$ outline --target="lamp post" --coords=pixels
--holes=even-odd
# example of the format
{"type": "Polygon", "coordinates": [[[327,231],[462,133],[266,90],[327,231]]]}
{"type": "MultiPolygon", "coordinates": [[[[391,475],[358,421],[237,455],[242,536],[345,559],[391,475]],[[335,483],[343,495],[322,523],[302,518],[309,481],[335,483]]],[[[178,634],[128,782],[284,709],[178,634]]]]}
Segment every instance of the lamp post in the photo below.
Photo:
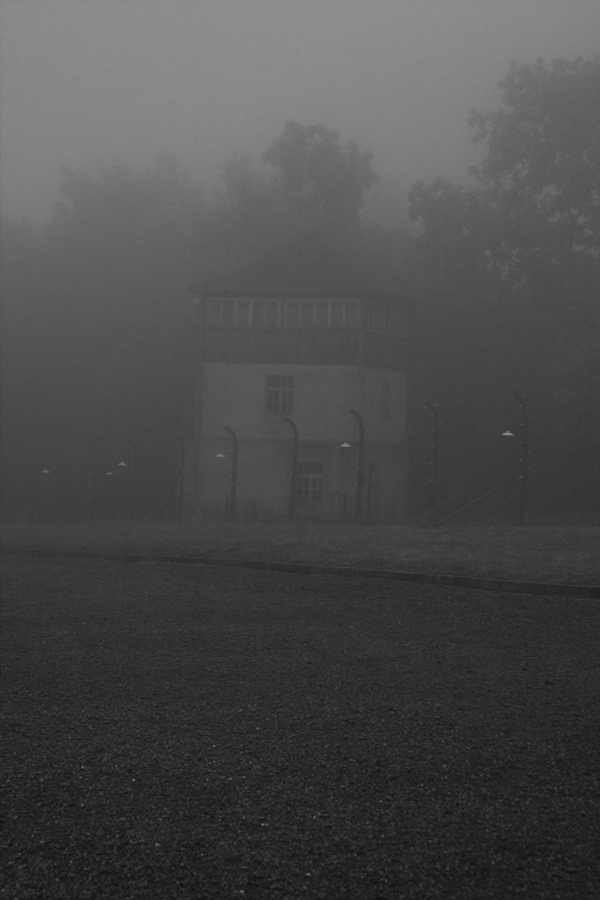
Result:
{"type": "Polygon", "coordinates": [[[510,397],[520,404],[521,411],[520,434],[521,465],[519,499],[519,524],[524,525],[526,520],[529,495],[529,415],[528,408],[523,396],[516,392],[512,392],[510,397]]]}
{"type": "Polygon", "coordinates": [[[298,429],[294,421],[288,417],[284,417],[284,421],[289,424],[293,432],[292,453],[291,480],[289,503],[289,520],[293,521],[295,515],[298,486],[298,459],[299,437],[298,429]]]}
{"type": "Polygon", "coordinates": [[[350,413],[355,417],[358,423],[359,433],[356,491],[355,509],[356,519],[362,518],[363,508],[364,473],[365,455],[365,435],[364,420],[360,413],[353,409],[350,409],[350,413]]]}
{"type": "Polygon", "coordinates": [[[98,511],[98,471],[99,467],[98,456],[98,449],[95,441],[91,439],[86,442],[88,453],[88,492],[89,516],[92,521],[96,519],[98,511]]]}
{"type": "Polygon", "coordinates": [[[430,470],[430,499],[429,501],[430,511],[434,510],[437,504],[439,473],[440,424],[440,416],[436,405],[430,402],[425,402],[425,406],[431,414],[433,418],[430,470]]]}
{"type": "Polygon", "coordinates": [[[130,462],[127,471],[127,495],[130,517],[133,518],[139,513],[138,509],[140,502],[138,478],[138,441],[136,437],[126,440],[126,446],[130,462]]]}
{"type": "Polygon", "coordinates": [[[43,477],[42,483],[44,487],[42,490],[42,514],[52,520],[55,511],[56,489],[55,483],[53,475],[48,468],[44,468],[41,473],[43,477]]]}
{"type": "Polygon", "coordinates": [[[236,522],[237,488],[238,449],[238,439],[236,434],[229,426],[224,426],[224,428],[232,438],[232,456],[231,467],[230,486],[229,501],[226,519],[231,522],[236,522]]]}
{"type": "Polygon", "coordinates": [[[159,517],[163,515],[172,497],[174,498],[175,515],[178,522],[182,522],[183,514],[184,469],[185,463],[185,439],[183,434],[179,432],[175,432],[178,440],[179,451],[178,456],[177,471],[159,513],[159,517]]]}
{"type": "Polygon", "coordinates": [[[119,473],[123,473],[120,479],[124,484],[119,493],[119,507],[121,515],[127,517],[128,511],[128,474],[127,463],[122,459],[117,466],[119,473]]]}
{"type": "MultiPolygon", "coordinates": [[[[523,395],[513,391],[510,396],[513,399],[519,404],[521,411],[521,417],[519,433],[520,449],[520,474],[518,521],[520,525],[524,525],[526,521],[529,496],[529,411],[523,395]]],[[[502,435],[510,438],[515,435],[508,429],[502,435]]]]}

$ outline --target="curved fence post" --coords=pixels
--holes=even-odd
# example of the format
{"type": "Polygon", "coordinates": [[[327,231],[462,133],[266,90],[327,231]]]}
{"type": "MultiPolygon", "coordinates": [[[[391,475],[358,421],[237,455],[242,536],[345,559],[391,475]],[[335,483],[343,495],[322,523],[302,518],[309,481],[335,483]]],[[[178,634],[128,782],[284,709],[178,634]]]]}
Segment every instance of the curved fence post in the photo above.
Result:
{"type": "Polygon", "coordinates": [[[519,525],[525,524],[527,514],[529,486],[529,414],[527,406],[523,396],[516,392],[511,392],[511,398],[517,401],[521,408],[520,436],[521,464],[519,498],[519,525]]]}
{"type": "Polygon", "coordinates": [[[363,513],[363,505],[365,456],[365,435],[364,420],[360,413],[353,409],[350,409],[350,413],[355,417],[358,423],[359,431],[359,438],[356,487],[355,512],[357,520],[361,518],[363,513]]]}
{"type": "Polygon", "coordinates": [[[288,417],[284,417],[284,421],[289,424],[293,432],[292,453],[291,479],[288,516],[291,522],[295,517],[298,486],[298,462],[299,434],[298,429],[294,421],[288,417]]]}
{"type": "Polygon", "coordinates": [[[238,439],[236,434],[228,425],[223,427],[231,436],[233,445],[232,452],[230,487],[229,502],[227,512],[227,521],[236,522],[237,490],[238,447],[238,439]]]}

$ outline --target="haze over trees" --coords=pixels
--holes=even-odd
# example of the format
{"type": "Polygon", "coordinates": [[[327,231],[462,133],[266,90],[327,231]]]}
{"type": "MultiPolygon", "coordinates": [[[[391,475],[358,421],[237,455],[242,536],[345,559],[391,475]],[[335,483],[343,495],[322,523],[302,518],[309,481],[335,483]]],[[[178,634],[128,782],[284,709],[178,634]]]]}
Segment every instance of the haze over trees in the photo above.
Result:
{"type": "Polygon", "coordinates": [[[354,141],[340,147],[338,133],[322,125],[304,127],[293,121],[288,121],[281,136],[274,141],[263,156],[263,160],[276,168],[279,173],[275,185],[281,204],[300,226],[334,232],[356,227],[366,192],[379,181],[379,176],[372,168],[372,153],[368,151],[361,152],[354,141]]]}
{"type": "Polygon", "coordinates": [[[196,320],[186,294],[186,285],[220,274],[303,227],[316,227],[334,243],[360,251],[386,287],[414,297],[410,427],[415,509],[426,503],[429,420],[422,403],[433,400],[442,411],[443,490],[486,489],[517,476],[499,435],[519,412],[510,408],[510,390],[525,392],[532,411],[532,488],[541,499],[556,495],[557,485],[579,503],[600,492],[600,267],[600,56],[593,59],[511,66],[502,86],[502,109],[470,116],[475,141],[485,143],[487,155],[465,187],[441,179],[412,186],[409,209],[420,230],[416,239],[402,223],[363,215],[378,181],[371,154],[324,125],[305,126],[291,120],[265,150],[261,166],[242,153],[223,162],[220,187],[209,193],[169,156],[159,157],[152,168],[141,173],[118,163],[99,167],[95,175],[64,169],[61,202],[40,234],[24,223],[2,223],[2,475],[5,513],[19,515],[40,509],[40,497],[67,515],[122,513],[157,515],[177,464],[178,436],[190,430],[196,320]],[[120,460],[128,463],[127,509],[110,500],[106,480],[120,460]],[[53,481],[40,481],[43,468],[49,468],[53,481]]]}
{"type": "Polygon", "coordinates": [[[272,142],[262,156],[263,168],[257,168],[249,154],[234,154],[220,169],[221,188],[213,192],[210,214],[200,227],[195,252],[206,255],[205,264],[212,274],[242,262],[277,242],[305,228],[317,229],[333,242],[348,244],[364,230],[361,214],[371,187],[380,180],[372,165],[372,154],[368,151],[361,152],[354,142],[341,145],[339,133],[322,125],[304,126],[294,121],[287,121],[281,135],[272,142]]]}
{"type": "Polygon", "coordinates": [[[361,155],[355,145],[342,146],[334,130],[289,123],[268,151],[272,172],[256,168],[248,156],[234,156],[221,167],[221,187],[208,195],[171,156],[160,156],[152,169],[141,173],[117,162],[100,166],[94,175],[64,168],[60,200],[49,223],[37,235],[26,223],[2,223],[3,369],[3,466],[5,511],[55,505],[59,496],[64,513],[111,511],[118,491],[140,513],[157,515],[177,462],[179,441],[190,429],[197,320],[186,286],[225,271],[309,224],[343,235],[356,231],[364,195],[375,179],[368,152],[361,155]],[[51,477],[40,477],[45,468],[51,477]]]}
{"type": "Polygon", "coordinates": [[[508,412],[500,400],[515,388],[526,392],[533,410],[534,483],[538,492],[562,491],[581,502],[600,490],[600,200],[600,57],[512,66],[501,85],[503,108],[489,113],[472,112],[473,141],[486,143],[488,153],[481,165],[471,170],[473,185],[464,188],[438,178],[430,184],[416,183],[410,193],[411,214],[423,227],[417,242],[431,289],[425,311],[429,351],[415,381],[416,388],[436,397],[447,414],[446,426],[455,468],[463,466],[463,483],[468,469],[484,486],[490,463],[503,451],[493,437],[502,431],[497,413],[502,409],[506,423],[508,412]],[[424,364],[431,356],[433,368],[424,364]]]}
{"type": "Polygon", "coordinates": [[[39,472],[48,467],[66,507],[89,504],[90,498],[104,491],[103,479],[121,461],[131,462],[133,440],[146,448],[139,458],[139,479],[146,482],[146,494],[159,494],[172,466],[173,431],[181,427],[187,382],[181,371],[187,364],[191,333],[184,314],[190,310],[180,303],[191,270],[185,230],[204,213],[201,191],[170,158],[161,158],[152,170],[139,174],[120,164],[100,168],[96,176],[64,170],[61,201],[53,218],[39,235],[12,223],[3,225],[2,255],[3,337],[3,450],[6,505],[16,493],[31,491],[31,503],[40,487],[39,472]]]}

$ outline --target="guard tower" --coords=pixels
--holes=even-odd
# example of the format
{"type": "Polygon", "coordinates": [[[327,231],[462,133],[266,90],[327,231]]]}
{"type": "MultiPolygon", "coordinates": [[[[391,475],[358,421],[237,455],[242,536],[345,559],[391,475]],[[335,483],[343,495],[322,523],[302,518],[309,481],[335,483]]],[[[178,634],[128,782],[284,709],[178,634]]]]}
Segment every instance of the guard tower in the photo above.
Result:
{"type": "Polygon", "coordinates": [[[186,499],[203,519],[265,520],[402,522],[404,516],[407,457],[405,442],[406,408],[406,301],[380,291],[375,276],[356,261],[340,257],[314,232],[303,232],[224,276],[190,289],[199,302],[201,325],[196,391],[195,438],[189,449],[186,470],[186,499]]]}

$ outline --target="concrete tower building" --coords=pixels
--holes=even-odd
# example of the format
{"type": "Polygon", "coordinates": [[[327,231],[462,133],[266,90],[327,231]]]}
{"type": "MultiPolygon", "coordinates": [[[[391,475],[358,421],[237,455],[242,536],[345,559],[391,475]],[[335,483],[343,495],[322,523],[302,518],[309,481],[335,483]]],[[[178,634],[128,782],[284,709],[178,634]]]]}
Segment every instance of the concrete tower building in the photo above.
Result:
{"type": "Polygon", "coordinates": [[[304,232],[229,273],[192,289],[200,304],[201,329],[196,392],[195,435],[186,464],[186,497],[203,519],[340,521],[358,519],[385,522],[400,522],[404,517],[406,472],[406,303],[401,298],[379,291],[375,277],[356,261],[337,256],[315,233],[304,232]]]}

